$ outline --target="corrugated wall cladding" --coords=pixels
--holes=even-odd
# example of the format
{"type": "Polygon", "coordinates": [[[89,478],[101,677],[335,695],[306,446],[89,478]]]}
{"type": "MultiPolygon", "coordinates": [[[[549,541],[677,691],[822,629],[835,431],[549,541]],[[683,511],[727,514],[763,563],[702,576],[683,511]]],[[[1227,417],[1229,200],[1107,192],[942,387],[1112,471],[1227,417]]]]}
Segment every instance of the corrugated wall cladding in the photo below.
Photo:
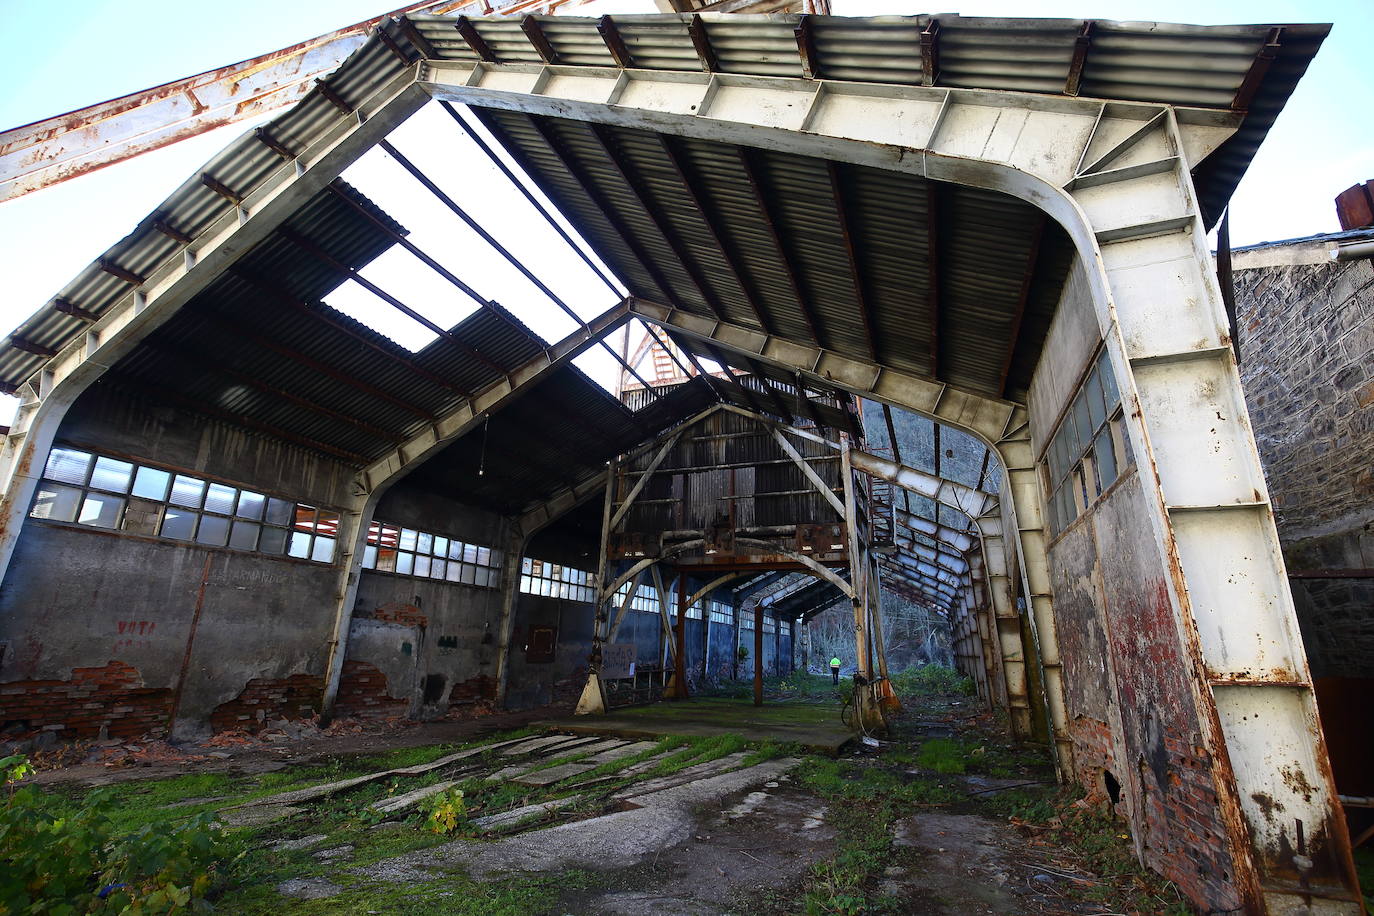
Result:
{"type": "Polygon", "coordinates": [[[652,133],[488,109],[473,109],[608,260],[635,295],[824,347],[861,360],[879,356],[885,363],[998,398],[1027,388],[1033,362],[1013,357],[1015,339],[1042,340],[1073,249],[1064,231],[1030,205],[1000,193],[933,183],[913,175],[714,143],[662,139],[652,133]]]}
{"type": "MultiPolygon", "coordinates": [[[[732,518],[736,527],[838,522],[839,517],[779,446],[767,428],[748,418],[729,413],[715,413],[690,427],[665,458],[626,517],[624,531],[654,533],[669,529],[700,529],[732,518]]],[[[840,462],[832,448],[803,440],[793,440],[796,448],[828,486],[840,488],[840,462]]],[[[618,488],[618,498],[623,499],[638,478],[633,472],[645,469],[654,458],[652,449],[627,463],[627,473],[618,488]]]]}

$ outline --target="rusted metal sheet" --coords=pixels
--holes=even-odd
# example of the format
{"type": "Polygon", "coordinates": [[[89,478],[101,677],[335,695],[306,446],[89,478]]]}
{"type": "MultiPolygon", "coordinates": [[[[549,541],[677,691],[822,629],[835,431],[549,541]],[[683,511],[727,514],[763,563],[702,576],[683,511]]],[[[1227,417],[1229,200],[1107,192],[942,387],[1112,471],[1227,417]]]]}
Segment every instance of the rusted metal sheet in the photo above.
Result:
{"type": "Polygon", "coordinates": [[[295,103],[314,87],[316,79],[331,71],[362,45],[370,31],[388,19],[419,12],[442,14],[471,6],[486,14],[505,14],[501,5],[478,4],[472,0],[424,0],[266,54],[19,127],[0,133],[0,201],[11,199],[175,143],[228,124],[255,117],[295,103]]]}

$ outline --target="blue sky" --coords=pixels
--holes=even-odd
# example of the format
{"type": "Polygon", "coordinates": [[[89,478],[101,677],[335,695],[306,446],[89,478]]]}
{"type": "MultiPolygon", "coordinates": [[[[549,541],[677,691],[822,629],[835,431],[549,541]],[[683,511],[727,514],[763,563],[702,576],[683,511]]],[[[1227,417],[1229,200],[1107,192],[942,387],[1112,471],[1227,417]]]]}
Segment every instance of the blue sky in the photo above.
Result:
{"type": "MultiPolygon", "coordinates": [[[[5,129],[267,52],[384,12],[378,0],[332,0],[328,3],[243,0],[232,5],[144,0],[65,3],[56,14],[37,0],[0,0],[0,15],[11,38],[0,58],[0,129],[5,129]]],[[[1269,0],[1200,3],[1181,0],[1049,0],[1037,3],[984,0],[950,5],[964,16],[1034,16],[1213,23],[1331,21],[1336,27],[1260,151],[1232,203],[1232,243],[1241,245],[1336,230],[1333,196],[1351,184],[1374,177],[1374,121],[1365,115],[1372,82],[1367,58],[1374,45],[1374,1],[1356,0],[1319,4],[1269,0]]],[[[124,234],[210,156],[246,127],[236,125],[0,205],[0,274],[7,278],[0,304],[0,333],[14,326],[59,290],[76,272],[124,234]]],[[[548,312],[498,265],[472,283],[517,311],[528,301],[526,321],[548,312]]],[[[425,232],[436,241],[424,248],[438,257],[451,233],[441,214],[412,211],[397,216],[411,229],[425,232]]],[[[893,0],[832,0],[835,13],[851,15],[927,12],[893,0]]],[[[584,309],[594,310],[606,294],[592,295],[586,270],[566,259],[560,267],[584,309]]],[[[516,235],[520,232],[508,219],[523,206],[500,194],[472,205],[516,235]]],[[[398,146],[423,155],[428,132],[449,129],[433,121],[407,124],[397,136],[398,146]]],[[[370,192],[387,186],[389,162],[373,159],[348,174],[370,192]]],[[[649,0],[601,0],[579,12],[649,10],[649,0]]],[[[382,205],[394,211],[405,194],[380,193],[382,205]]]]}

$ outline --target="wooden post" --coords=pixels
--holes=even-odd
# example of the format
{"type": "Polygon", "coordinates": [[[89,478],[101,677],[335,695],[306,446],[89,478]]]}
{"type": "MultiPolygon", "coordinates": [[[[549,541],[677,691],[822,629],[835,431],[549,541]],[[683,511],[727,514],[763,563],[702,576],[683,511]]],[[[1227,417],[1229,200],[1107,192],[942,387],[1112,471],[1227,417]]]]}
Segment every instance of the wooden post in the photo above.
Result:
{"type": "Polygon", "coordinates": [[[609,617],[605,610],[610,598],[601,599],[600,595],[607,582],[609,542],[612,513],[616,490],[619,460],[616,456],[608,465],[606,487],[595,586],[598,598],[594,608],[593,644],[589,659],[588,679],[575,710],[576,715],[606,713],[605,687],[600,675],[602,656],[603,633],[609,634],[609,617]]]}
{"type": "Polygon", "coordinates": [[[755,606],[754,647],[755,662],[754,669],[754,706],[761,706],[763,702],[763,610],[761,602],[756,602],[755,606]]]}
{"type": "Polygon", "coordinates": [[[733,650],[731,658],[731,680],[736,682],[739,678],[739,651],[742,641],[741,618],[741,608],[738,599],[735,600],[733,611],[734,622],[733,627],[733,650]]]}

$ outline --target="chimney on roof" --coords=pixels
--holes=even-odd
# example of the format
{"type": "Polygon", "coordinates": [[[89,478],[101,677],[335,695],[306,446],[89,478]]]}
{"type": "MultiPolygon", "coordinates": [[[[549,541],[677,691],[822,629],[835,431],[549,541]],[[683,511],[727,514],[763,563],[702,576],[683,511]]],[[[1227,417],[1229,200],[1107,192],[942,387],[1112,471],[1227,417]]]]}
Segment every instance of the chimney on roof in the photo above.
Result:
{"type": "Polygon", "coordinates": [[[1339,220],[1343,231],[1374,227],[1374,178],[1362,184],[1357,184],[1340,193],[1335,200],[1339,220]]]}

